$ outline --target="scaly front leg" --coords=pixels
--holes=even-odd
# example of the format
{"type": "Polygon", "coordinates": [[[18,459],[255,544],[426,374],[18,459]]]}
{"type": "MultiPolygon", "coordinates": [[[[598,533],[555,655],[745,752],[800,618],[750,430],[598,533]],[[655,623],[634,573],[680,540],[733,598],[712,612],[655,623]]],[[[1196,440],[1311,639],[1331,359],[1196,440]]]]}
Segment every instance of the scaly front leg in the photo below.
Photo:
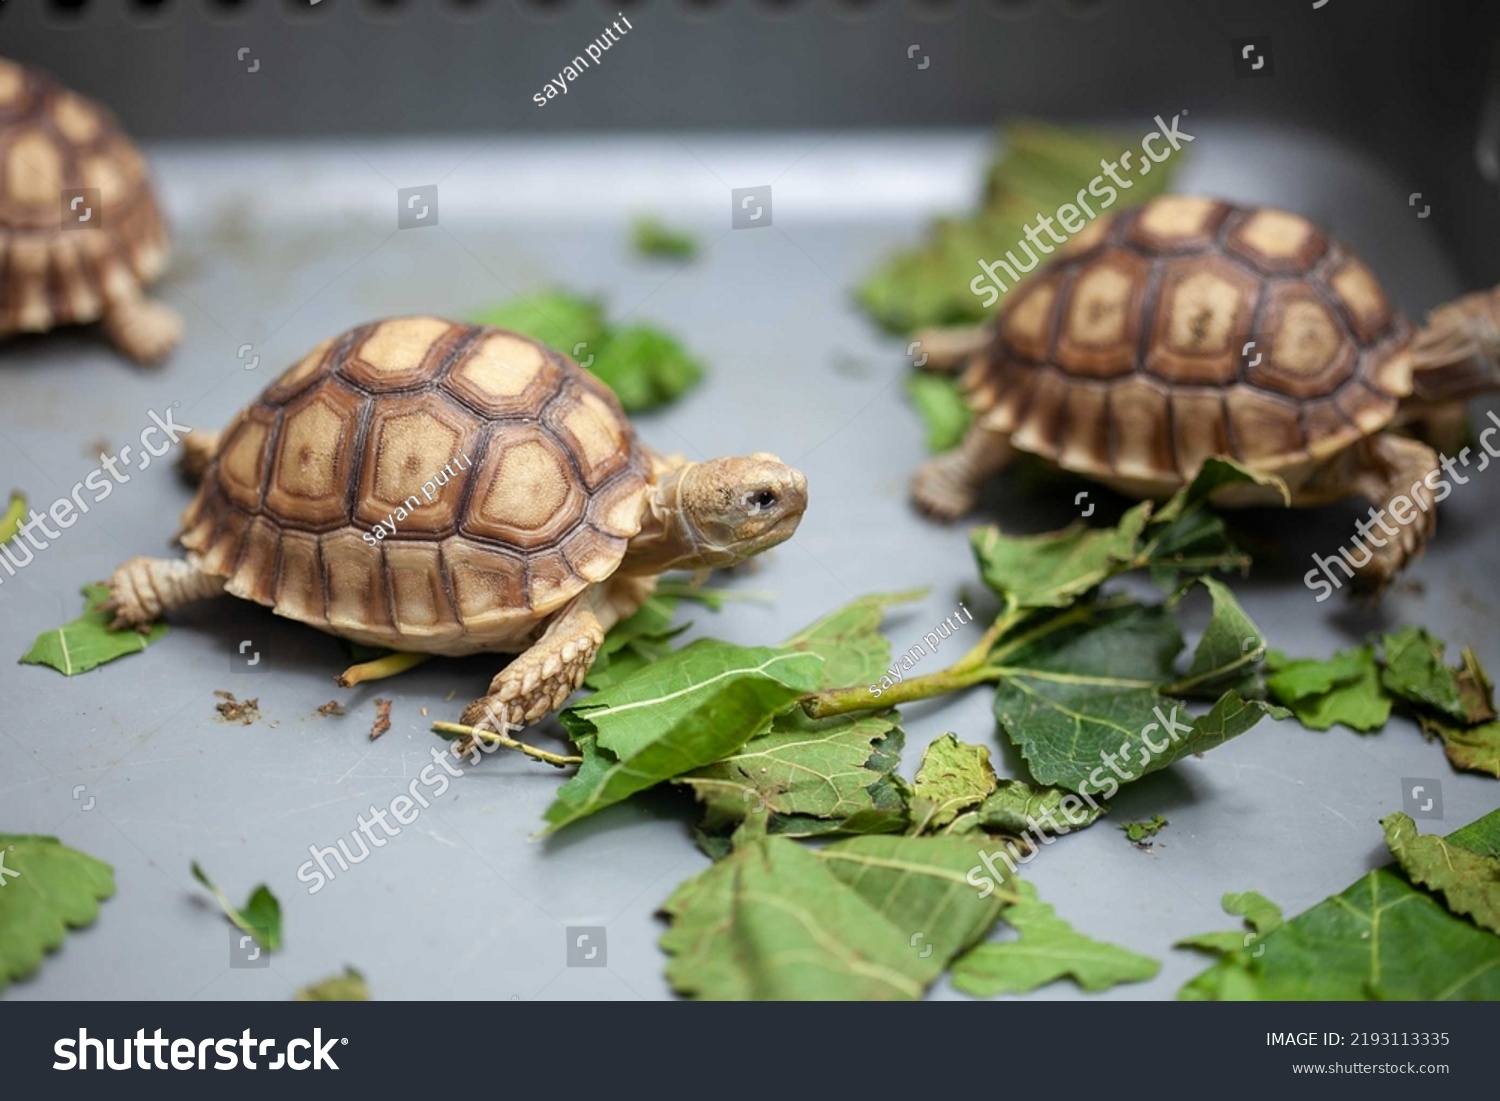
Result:
{"type": "Polygon", "coordinates": [[[503,721],[514,730],[535,722],[560,708],[571,693],[581,686],[598,653],[606,632],[617,622],[637,610],[655,588],[655,577],[643,579],[615,579],[589,588],[559,613],[529,649],[516,658],[492,680],[487,694],[466,707],[461,720],[464,725],[496,730],[503,721]]]}

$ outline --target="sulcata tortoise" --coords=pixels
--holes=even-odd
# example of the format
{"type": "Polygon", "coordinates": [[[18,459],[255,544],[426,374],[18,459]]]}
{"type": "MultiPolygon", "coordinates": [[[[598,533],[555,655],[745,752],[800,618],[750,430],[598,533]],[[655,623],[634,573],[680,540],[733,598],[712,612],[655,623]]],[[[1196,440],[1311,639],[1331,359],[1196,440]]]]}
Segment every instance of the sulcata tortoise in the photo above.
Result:
{"type": "MultiPolygon", "coordinates": [[[[1391,305],[1372,273],[1352,252],[1297,214],[1190,196],[1167,196],[1092,223],[1010,297],[985,329],[939,331],[922,336],[929,369],[964,369],[961,385],[976,417],[959,449],[928,461],[913,478],[912,495],[921,509],[949,520],[969,511],[983,482],[1022,450],[1135,497],[1165,497],[1190,481],[1207,457],[1226,457],[1284,480],[1293,506],[1313,506],[1361,495],[1402,525],[1371,538],[1366,557],[1339,562],[1355,592],[1378,593],[1421,549],[1434,529],[1433,490],[1440,501],[1450,489],[1433,484],[1454,463],[1420,441],[1385,430],[1406,424],[1452,456],[1463,441],[1465,400],[1500,385],[1500,290],[1470,295],[1434,311],[1418,335],[1391,305]]],[[[1283,504],[1276,488],[1236,486],[1215,499],[1225,505],[1283,504]]]]}
{"type": "Polygon", "coordinates": [[[198,458],[202,482],[181,523],[186,559],[131,558],[110,580],[116,626],[142,626],[175,607],[226,591],[333,634],[367,645],[437,655],[520,653],[464,713],[464,723],[526,725],[557,709],[586,676],[608,629],[643,605],[663,570],[729,567],[792,537],[806,505],[805,476],[766,453],[694,463],[658,454],[640,442],[612,392],[568,357],[513,332],[424,316],[365,324],[319,345],[271,385],[216,438],[187,437],[189,469],[198,458]]]}
{"type": "Polygon", "coordinates": [[[143,157],[107,111],[39,71],[0,57],[0,338],[23,332],[43,332],[60,325],[102,321],[105,334],[123,352],[142,364],[161,360],[176,346],[182,323],[173,311],[144,297],[142,288],[157,278],[165,266],[169,245],[143,157]]]}

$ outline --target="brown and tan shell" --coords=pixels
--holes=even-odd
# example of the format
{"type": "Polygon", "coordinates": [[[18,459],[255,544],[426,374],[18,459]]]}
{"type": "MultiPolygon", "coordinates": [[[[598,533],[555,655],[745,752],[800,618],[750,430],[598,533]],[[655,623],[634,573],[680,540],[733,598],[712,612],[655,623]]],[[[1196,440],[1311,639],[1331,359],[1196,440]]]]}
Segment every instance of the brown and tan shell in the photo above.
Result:
{"type": "Polygon", "coordinates": [[[105,108],[62,86],[43,72],[0,57],[0,334],[46,331],[57,325],[97,321],[111,302],[133,297],[162,272],[167,259],[167,236],[142,155],[105,108]],[[98,189],[101,203],[89,220],[98,219],[97,227],[63,228],[64,190],[98,189]]]}
{"type": "Polygon", "coordinates": [[[589,585],[610,577],[642,524],[651,462],[612,393],[567,357],[517,333],[425,317],[408,317],[360,326],[318,346],[264,391],[226,430],[184,520],[180,538],[198,569],[226,579],[227,592],[273,607],[277,613],[367,644],[448,655],[523,648],[542,622],[589,585]],[[414,506],[393,534],[376,526],[416,498],[414,506]],[[435,484],[430,504],[423,483],[435,484]]]}
{"type": "Polygon", "coordinates": [[[1167,196],[1092,223],[1044,268],[1010,295],[998,314],[993,341],[965,372],[964,387],[983,424],[1011,435],[1012,445],[1138,496],[1172,493],[1211,456],[1231,457],[1254,469],[1279,474],[1294,487],[1325,459],[1390,423],[1400,399],[1411,392],[1410,326],[1387,299],[1372,273],[1355,255],[1299,215],[1190,196],[1167,196]]]}

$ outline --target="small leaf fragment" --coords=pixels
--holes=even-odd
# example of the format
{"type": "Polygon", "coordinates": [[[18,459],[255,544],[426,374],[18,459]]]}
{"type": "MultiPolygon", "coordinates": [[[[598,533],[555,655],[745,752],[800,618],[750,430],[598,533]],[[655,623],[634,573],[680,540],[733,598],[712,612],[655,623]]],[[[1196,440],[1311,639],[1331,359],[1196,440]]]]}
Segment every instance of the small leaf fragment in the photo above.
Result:
{"type": "Polygon", "coordinates": [[[340,975],[331,976],[298,990],[293,998],[297,1001],[336,1002],[370,1001],[366,979],[357,969],[346,965],[344,972],[340,975]]]}
{"type": "Polygon", "coordinates": [[[1391,713],[1392,701],[1381,685],[1380,671],[1373,646],[1361,646],[1340,651],[1325,661],[1310,659],[1291,660],[1276,651],[1268,654],[1267,688],[1272,698],[1291,709],[1301,724],[1313,730],[1326,730],[1339,723],[1362,733],[1377,730],[1385,725],[1391,713]]]}
{"type": "Polygon", "coordinates": [[[0,515],[0,544],[7,542],[17,535],[26,517],[27,509],[27,498],[18,490],[13,490],[7,507],[0,515]]]}
{"type": "Polygon", "coordinates": [[[1413,820],[1403,813],[1395,813],[1381,820],[1388,848],[1401,868],[1412,881],[1441,895],[1450,911],[1470,918],[1481,927],[1500,935],[1500,856],[1480,854],[1450,843],[1439,835],[1420,835],[1413,820]]]}
{"type": "Polygon", "coordinates": [[[918,412],[926,428],[926,445],[929,452],[938,453],[953,449],[962,441],[973,419],[973,415],[956,380],[939,375],[929,374],[915,374],[908,377],[905,384],[907,396],[918,412]]]}
{"type": "Polygon", "coordinates": [[[218,886],[208,878],[196,861],[191,864],[191,871],[194,878],[211,893],[230,922],[247,935],[252,936],[262,948],[269,952],[280,950],[282,943],[282,918],[280,903],[264,883],[255,888],[243,908],[236,908],[218,886]]]}
{"type": "Polygon", "coordinates": [[[1040,901],[1032,883],[1016,880],[1013,885],[1021,898],[1003,911],[1001,919],[1019,933],[1018,940],[980,944],[955,961],[951,970],[955,987],[977,997],[1025,993],[1063,978],[1070,978],[1085,991],[1097,992],[1122,983],[1150,980],[1159,970],[1160,962],[1129,950],[1092,939],[1056,916],[1053,906],[1040,901]]]}
{"type": "Polygon", "coordinates": [[[1169,824],[1167,819],[1160,815],[1154,815],[1151,819],[1123,824],[1118,828],[1124,831],[1129,841],[1138,845],[1142,845],[1151,839],[1169,824]]]}
{"type": "Polygon", "coordinates": [[[160,640],[167,632],[167,625],[157,621],[144,636],[132,627],[112,632],[108,625],[113,621],[114,613],[100,609],[110,598],[109,586],[101,584],[88,584],[81,589],[85,597],[85,611],[81,617],[37,637],[29,651],[20,659],[22,663],[47,665],[68,676],[73,676],[124,656],[142,651],[150,644],[160,640]]]}
{"type": "Polygon", "coordinates": [[[635,251],[642,256],[667,259],[690,259],[699,252],[698,242],[691,233],[669,227],[658,219],[650,216],[642,216],[635,219],[632,226],[632,244],[635,251]]]}
{"type": "Polygon", "coordinates": [[[952,733],[946,733],[934,740],[925,752],[914,782],[911,811],[914,833],[937,832],[950,823],[962,812],[981,804],[995,789],[997,782],[987,747],[960,742],[952,733]]]}
{"type": "Polygon", "coordinates": [[[36,971],[45,955],[61,946],[69,930],[88,926],[97,918],[100,902],[112,896],[115,890],[114,870],[107,863],[67,846],[52,836],[0,834],[0,992],[12,981],[24,978],[36,971]]]}

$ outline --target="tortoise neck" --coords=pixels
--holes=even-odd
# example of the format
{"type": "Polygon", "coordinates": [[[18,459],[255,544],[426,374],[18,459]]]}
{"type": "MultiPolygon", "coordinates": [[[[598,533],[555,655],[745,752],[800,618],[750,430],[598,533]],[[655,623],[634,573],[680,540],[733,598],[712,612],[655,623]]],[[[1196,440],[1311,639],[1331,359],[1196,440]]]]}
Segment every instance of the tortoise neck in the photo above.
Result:
{"type": "Polygon", "coordinates": [[[652,575],[672,569],[694,569],[709,565],[704,558],[712,556],[713,548],[705,547],[682,503],[683,484],[699,464],[684,462],[661,471],[648,491],[641,530],[632,540],[618,572],[627,576],[652,575]]]}
{"type": "Polygon", "coordinates": [[[1461,401],[1500,387],[1500,288],[1468,295],[1434,309],[1412,343],[1412,381],[1414,396],[1425,401],[1461,401]]]}

